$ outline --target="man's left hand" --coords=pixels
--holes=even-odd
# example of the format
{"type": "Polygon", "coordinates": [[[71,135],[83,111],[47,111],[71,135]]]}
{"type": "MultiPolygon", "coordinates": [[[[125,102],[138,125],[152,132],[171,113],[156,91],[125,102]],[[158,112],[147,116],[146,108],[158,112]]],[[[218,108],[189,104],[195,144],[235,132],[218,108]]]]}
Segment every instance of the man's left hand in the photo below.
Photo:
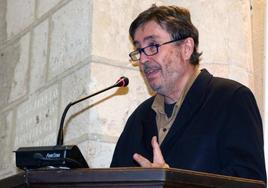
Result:
{"type": "Polygon", "coordinates": [[[151,143],[153,148],[153,162],[151,162],[146,158],[139,154],[135,153],[133,156],[134,160],[140,164],[140,166],[148,168],[169,168],[169,165],[165,163],[165,161],[162,154],[159,144],[158,144],[156,136],[153,136],[152,139],[151,143]]]}

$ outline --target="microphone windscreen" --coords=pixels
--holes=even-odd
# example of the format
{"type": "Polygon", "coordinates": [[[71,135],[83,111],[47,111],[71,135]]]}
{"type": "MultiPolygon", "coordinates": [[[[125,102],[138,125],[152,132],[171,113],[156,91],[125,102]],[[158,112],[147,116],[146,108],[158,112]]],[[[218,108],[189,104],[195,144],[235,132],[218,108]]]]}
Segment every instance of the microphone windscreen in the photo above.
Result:
{"type": "Polygon", "coordinates": [[[129,83],[129,79],[126,77],[123,76],[119,78],[115,85],[118,87],[126,87],[129,83]]]}

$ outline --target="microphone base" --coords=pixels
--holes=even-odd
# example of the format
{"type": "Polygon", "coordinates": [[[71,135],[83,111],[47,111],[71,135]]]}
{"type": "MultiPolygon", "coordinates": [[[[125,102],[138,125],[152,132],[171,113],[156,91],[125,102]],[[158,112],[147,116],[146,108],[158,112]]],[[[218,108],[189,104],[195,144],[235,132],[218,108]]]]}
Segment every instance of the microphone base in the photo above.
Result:
{"type": "Polygon", "coordinates": [[[22,147],[15,151],[16,155],[16,166],[21,169],[25,170],[29,169],[46,168],[59,168],[64,169],[83,168],[87,168],[89,167],[81,152],[77,146],[75,145],[58,145],[56,146],[49,146],[27,147],[22,147]]]}

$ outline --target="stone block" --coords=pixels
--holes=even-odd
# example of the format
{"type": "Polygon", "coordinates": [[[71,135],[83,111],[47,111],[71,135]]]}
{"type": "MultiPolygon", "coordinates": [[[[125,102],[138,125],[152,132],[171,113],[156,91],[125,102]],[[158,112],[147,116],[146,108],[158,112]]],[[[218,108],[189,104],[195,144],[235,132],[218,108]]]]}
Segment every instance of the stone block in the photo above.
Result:
{"type": "MultiPolygon", "coordinates": [[[[9,58],[16,58],[17,61],[13,71],[12,69],[13,75],[8,76],[14,76],[12,77],[11,78],[12,82],[11,84],[11,88],[8,101],[11,102],[19,98],[24,96],[27,92],[28,85],[28,81],[29,61],[29,44],[30,34],[28,33],[20,39],[19,44],[19,55],[14,57],[13,53],[9,54],[13,57],[8,57],[9,58]]],[[[17,55],[16,52],[15,55],[17,55]]]]}
{"type": "Polygon", "coordinates": [[[33,30],[32,45],[31,69],[30,72],[31,72],[30,83],[30,93],[32,93],[43,86],[44,86],[45,82],[46,82],[47,66],[47,55],[48,48],[47,50],[48,42],[48,21],[46,20],[40,24],[33,30]]]}
{"type": "Polygon", "coordinates": [[[8,103],[9,95],[11,91],[11,87],[13,80],[15,69],[17,64],[19,60],[20,54],[20,46],[19,42],[17,42],[5,48],[0,51],[0,83],[1,87],[0,98],[0,105],[1,109],[5,107],[8,103]]]}
{"type": "Polygon", "coordinates": [[[90,15],[91,9],[91,0],[75,0],[77,1],[72,1],[57,11],[52,17],[51,39],[50,46],[49,69],[49,80],[75,65],[89,56],[89,52],[90,48],[89,46],[90,40],[89,38],[90,34],[90,27],[91,19],[90,15]]]}
{"type": "Polygon", "coordinates": [[[30,96],[28,100],[20,105],[17,110],[16,125],[15,150],[19,147],[33,146],[56,145],[56,135],[59,127],[57,123],[58,115],[58,108],[59,94],[57,85],[53,85],[48,88],[40,93],[33,96],[30,96]]]}
{"type": "Polygon", "coordinates": [[[129,86],[125,88],[112,89],[91,99],[90,102],[91,107],[90,112],[90,133],[94,133],[107,135],[112,136],[119,136],[129,116],[140,103],[149,97],[148,91],[146,86],[138,70],[121,68],[111,65],[107,65],[97,62],[91,64],[91,68],[90,89],[91,93],[93,93],[109,86],[115,83],[119,77],[124,75],[129,78],[129,86]]]}
{"type": "Polygon", "coordinates": [[[264,69],[265,65],[264,59],[265,43],[264,44],[265,36],[265,27],[264,27],[266,20],[265,16],[266,12],[266,5],[265,7],[266,2],[264,1],[251,1],[252,5],[252,11],[251,9],[252,17],[252,27],[253,53],[254,71],[255,89],[255,94],[261,113],[262,117],[264,117],[264,102],[263,102],[265,97],[264,92],[264,77],[265,73],[264,69]]]}
{"type": "Polygon", "coordinates": [[[225,64],[213,63],[204,63],[200,64],[200,69],[206,68],[204,69],[206,69],[214,76],[226,78],[229,78],[229,64],[225,64]]]}
{"type": "Polygon", "coordinates": [[[0,21],[1,19],[0,26],[0,44],[4,44],[3,43],[7,38],[7,33],[6,33],[7,31],[6,26],[7,28],[6,21],[2,21],[2,20],[6,20],[6,1],[2,1],[4,0],[0,1],[0,21]]]}
{"type": "MultiPolygon", "coordinates": [[[[82,137],[86,135],[95,134],[119,137],[121,133],[126,121],[128,117],[141,102],[149,96],[148,91],[139,72],[132,69],[124,69],[109,65],[98,63],[91,63],[90,67],[87,65],[74,72],[72,75],[68,75],[62,82],[62,96],[61,113],[69,102],[73,101],[101,90],[114,84],[121,76],[126,75],[130,80],[129,88],[115,88],[93,97],[71,107],[67,114],[65,121],[65,138],[66,142],[70,143],[70,140],[84,140],[82,137]]],[[[95,138],[101,140],[102,142],[102,138],[95,138]]],[[[111,141],[116,143],[116,140],[111,141]]]]}
{"type": "Polygon", "coordinates": [[[61,1],[59,0],[38,0],[36,1],[37,5],[37,9],[36,11],[37,17],[40,17],[47,12],[61,1]]]}
{"type": "Polygon", "coordinates": [[[0,131],[0,138],[1,148],[0,152],[2,157],[10,158],[10,154],[12,153],[7,152],[7,151],[9,147],[11,151],[12,146],[10,145],[12,137],[11,136],[12,132],[12,128],[13,122],[12,121],[13,113],[12,111],[10,112],[3,112],[0,116],[0,124],[1,122],[0,131]],[[6,157],[7,156],[9,157],[6,157]]]}
{"type": "Polygon", "coordinates": [[[77,146],[80,148],[80,149],[90,168],[107,168],[109,167],[111,162],[114,149],[115,145],[114,143],[109,143],[94,141],[87,141],[77,146]]]}
{"type": "Polygon", "coordinates": [[[13,136],[13,124],[14,126],[13,118],[13,111],[8,111],[10,112],[5,112],[0,115],[0,121],[1,125],[0,130],[0,148],[1,146],[0,154],[1,158],[0,163],[0,176],[2,173],[2,176],[7,176],[13,173],[15,169],[15,155],[13,151],[13,141],[14,143],[13,136]]]}
{"type": "Polygon", "coordinates": [[[253,92],[254,90],[254,81],[250,75],[252,74],[250,73],[249,73],[243,68],[239,67],[235,65],[230,65],[230,71],[229,76],[230,78],[239,82],[250,88],[253,92]]]}
{"type": "Polygon", "coordinates": [[[209,11],[202,11],[203,18],[209,16],[208,14],[213,17],[213,22],[209,19],[202,19],[205,21],[200,20],[201,27],[200,29],[203,36],[200,41],[200,45],[204,50],[204,59],[206,59],[211,62],[218,62],[222,63],[235,64],[238,66],[242,66],[246,68],[246,70],[251,70],[252,64],[252,47],[250,38],[251,36],[251,30],[249,5],[249,1],[222,1],[222,3],[206,3],[205,7],[209,8],[209,11]]]}
{"type": "Polygon", "coordinates": [[[16,41],[5,48],[2,49],[0,53],[0,82],[1,86],[0,99],[0,107],[4,107],[9,103],[7,102],[12,102],[17,99],[24,96],[27,92],[28,82],[28,78],[29,56],[29,39],[30,37],[28,33],[20,39],[21,40],[16,41]]]}
{"type": "Polygon", "coordinates": [[[118,60],[117,64],[122,65],[122,62],[127,62],[129,58],[128,56],[129,52],[133,50],[133,48],[129,38],[128,30],[131,23],[136,16],[143,10],[149,7],[154,3],[161,1],[156,1],[148,0],[150,1],[134,0],[127,0],[129,1],[121,0],[114,1],[98,0],[94,0],[93,7],[93,12],[92,39],[92,55],[98,56],[114,60],[118,60]]]}
{"type": "MultiPolygon", "coordinates": [[[[88,64],[77,70],[72,74],[68,75],[67,77],[62,80],[62,90],[61,106],[60,111],[62,115],[64,109],[69,103],[79,99],[89,94],[90,71],[89,65],[88,64]]],[[[76,138],[88,133],[89,125],[90,124],[89,117],[89,111],[90,113],[89,104],[89,99],[79,103],[71,107],[68,112],[65,119],[65,124],[64,128],[65,138],[66,141],[76,138]]]]}
{"type": "Polygon", "coordinates": [[[216,0],[196,1],[193,6],[193,1],[184,0],[180,1],[174,0],[164,0],[168,4],[172,4],[184,7],[189,9],[191,13],[193,23],[199,31],[199,41],[200,39],[199,51],[203,52],[202,58],[205,63],[210,62],[222,64],[235,64],[238,66],[245,67],[248,71],[252,70],[252,52],[251,29],[251,24],[250,1],[224,0],[216,0]]]}
{"type": "Polygon", "coordinates": [[[28,26],[34,21],[35,1],[36,0],[8,0],[7,3],[6,17],[7,29],[7,35],[8,39],[17,34],[27,27],[28,26]]]}

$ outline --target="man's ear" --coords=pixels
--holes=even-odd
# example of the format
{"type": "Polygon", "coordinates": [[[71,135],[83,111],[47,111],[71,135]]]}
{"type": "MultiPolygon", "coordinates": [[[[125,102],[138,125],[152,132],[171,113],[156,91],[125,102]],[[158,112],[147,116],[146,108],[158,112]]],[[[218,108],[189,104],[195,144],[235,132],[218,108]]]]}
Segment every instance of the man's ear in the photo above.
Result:
{"type": "Polygon", "coordinates": [[[185,60],[190,60],[192,54],[194,50],[194,42],[193,38],[189,37],[185,39],[183,43],[183,56],[185,60]]]}

